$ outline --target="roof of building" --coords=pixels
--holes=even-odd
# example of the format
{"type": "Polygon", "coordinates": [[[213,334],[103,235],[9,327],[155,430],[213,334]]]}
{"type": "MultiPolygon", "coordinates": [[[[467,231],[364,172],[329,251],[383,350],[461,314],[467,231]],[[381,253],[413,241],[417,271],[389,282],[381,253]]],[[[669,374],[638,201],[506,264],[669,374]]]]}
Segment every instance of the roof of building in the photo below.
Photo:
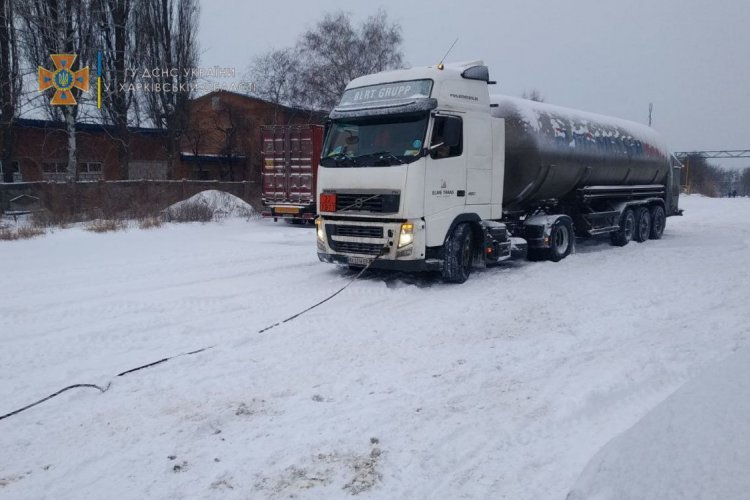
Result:
{"type": "Polygon", "coordinates": [[[226,90],[220,89],[208,93],[191,100],[196,101],[204,100],[210,97],[223,94],[239,97],[243,99],[278,107],[280,109],[288,113],[295,114],[309,114],[323,118],[327,116],[329,112],[322,110],[317,110],[300,107],[289,106],[282,104],[277,104],[267,100],[255,96],[226,90]]]}
{"type": "MultiPolygon", "coordinates": [[[[13,121],[17,126],[29,128],[66,130],[66,123],[61,121],[42,120],[36,119],[19,118],[13,121]]],[[[76,131],[93,132],[106,132],[112,134],[116,131],[115,126],[107,124],[76,122],[76,131]]],[[[129,132],[147,135],[162,135],[166,133],[164,129],[141,127],[129,127],[129,132]]]]}

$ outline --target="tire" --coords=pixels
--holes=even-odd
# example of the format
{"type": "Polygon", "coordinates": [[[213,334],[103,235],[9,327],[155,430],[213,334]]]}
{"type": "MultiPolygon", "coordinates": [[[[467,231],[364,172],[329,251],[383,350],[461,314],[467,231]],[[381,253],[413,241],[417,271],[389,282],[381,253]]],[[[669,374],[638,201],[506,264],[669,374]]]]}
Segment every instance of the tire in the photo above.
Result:
{"type": "Polygon", "coordinates": [[[462,223],[456,226],[444,245],[444,255],[442,271],[442,277],[445,282],[462,283],[466,281],[470,275],[474,256],[473,234],[470,225],[466,223],[462,223]]]}
{"type": "Polygon", "coordinates": [[[550,235],[550,247],[548,250],[548,258],[550,261],[557,262],[568,256],[571,252],[574,242],[575,237],[571,221],[566,218],[561,218],[556,221],[551,228],[550,235]]]}
{"type": "Polygon", "coordinates": [[[664,208],[660,205],[656,205],[650,208],[651,225],[650,238],[656,240],[661,239],[665,229],[666,223],[666,216],[664,208]]]}
{"type": "Polygon", "coordinates": [[[649,237],[651,230],[651,216],[647,207],[638,207],[635,212],[635,230],[633,234],[633,239],[638,242],[644,242],[649,239],[649,237]]]}
{"type": "Polygon", "coordinates": [[[611,243],[615,246],[625,246],[632,238],[635,231],[635,218],[633,210],[628,207],[623,213],[620,220],[619,229],[611,234],[611,243]]]}

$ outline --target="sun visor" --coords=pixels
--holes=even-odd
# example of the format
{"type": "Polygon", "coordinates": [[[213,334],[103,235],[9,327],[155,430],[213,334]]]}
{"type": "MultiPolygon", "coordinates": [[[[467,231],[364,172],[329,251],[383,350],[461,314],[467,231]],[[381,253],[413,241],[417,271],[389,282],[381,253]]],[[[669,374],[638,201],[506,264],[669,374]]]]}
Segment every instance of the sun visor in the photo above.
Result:
{"type": "Polygon", "coordinates": [[[344,93],[339,104],[334,108],[330,118],[337,118],[355,116],[365,116],[415,112],[431,110],[437,107],[437,100],[430,97],[434,81],[430,79],[423,79],[386,83],[347,89],[344,93]]]}
{"type": "Polygon", "coordinates": [[[412,113],[429,111],[437,108],[437,100],[433,98],[423,98],[419,99],[415,99],[395,100],[388,103],[377,104],[373,104],[366,106],[356,106],[336,107],[330,114],[330,119],[365,117],[369,116],[412,113]]]}

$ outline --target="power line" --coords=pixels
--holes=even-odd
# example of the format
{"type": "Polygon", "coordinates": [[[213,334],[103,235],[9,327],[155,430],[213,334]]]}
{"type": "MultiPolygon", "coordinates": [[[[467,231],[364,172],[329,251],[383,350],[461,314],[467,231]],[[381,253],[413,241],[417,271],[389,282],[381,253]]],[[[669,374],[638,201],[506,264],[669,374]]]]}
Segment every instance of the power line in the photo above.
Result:
{"type": "Polygon", "coordinates": [[[693,151],[675,152],[674,155],[679,159],[683,159],[689,156],[698,156],[709,159],[721,159],[744,158],[750,158],[750,149],[744,150],[723,150],[701,151],[693,151]]]}

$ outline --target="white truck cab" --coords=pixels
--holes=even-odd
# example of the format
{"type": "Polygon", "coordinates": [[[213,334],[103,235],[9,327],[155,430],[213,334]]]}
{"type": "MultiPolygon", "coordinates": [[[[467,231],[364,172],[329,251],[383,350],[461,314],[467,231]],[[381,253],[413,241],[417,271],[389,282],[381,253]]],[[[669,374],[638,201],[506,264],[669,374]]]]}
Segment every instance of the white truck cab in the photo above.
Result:
{"type": "MultiPolygon", "coordinates": [[[[321,260],[364,267],[377,257],[373,267],[411,270],[442,269],[445,258],[445,242],[458,224],[500,218],[502,214],[504,147],[503,119],[491,118],[487,69],[480,60],[470,63],[392,71],[357,78],[348,85],[339,104],[331,114],[318,175],[318,253],[321,260]]],[[[465,259],[473,260],[477,245],[472,245],[465,259]]]]}

